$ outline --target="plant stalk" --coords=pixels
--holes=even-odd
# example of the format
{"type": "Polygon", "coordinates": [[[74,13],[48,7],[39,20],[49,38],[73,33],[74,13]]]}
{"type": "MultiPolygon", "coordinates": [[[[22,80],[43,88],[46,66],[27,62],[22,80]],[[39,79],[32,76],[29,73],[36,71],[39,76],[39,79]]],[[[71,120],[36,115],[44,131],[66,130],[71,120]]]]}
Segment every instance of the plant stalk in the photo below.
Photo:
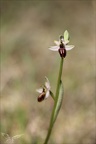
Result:
{"type": "Polygon", "coordinates": [[[57,85],[55,98],[54,105],[52,113],[49,127],[48,131],[44,144],[47,144],[50,137],[53,126],[55,121],[54,122],[54,118],[55,110],[57,105],[59,94],[59,90],[60,82],[62,74],[63,64],[64,58],[61,57],[61,60],[60,65],[58,78],[57,85]]]}

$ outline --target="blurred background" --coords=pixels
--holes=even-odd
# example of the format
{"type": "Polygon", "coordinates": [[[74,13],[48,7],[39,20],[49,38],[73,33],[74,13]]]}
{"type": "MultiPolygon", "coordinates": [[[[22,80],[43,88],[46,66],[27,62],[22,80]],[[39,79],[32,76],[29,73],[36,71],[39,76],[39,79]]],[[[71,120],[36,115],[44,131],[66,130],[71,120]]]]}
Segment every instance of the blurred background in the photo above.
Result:
{"type": "MultiPolygon", "coordinates": [[[[65,59],[63,69],[62,79],[64,86],[64,97],[61,109],[56,122],[50,139],[49,144],[96,144],[96,101],[95,79],[96,75],[95,58],[95,50],[96,46],[95,43],[96,33],[95,28],[96,0],[44,0],[27,0],[1,0],[0,4],[1,14],[1,26],[0,28],[1,49],[0,53],[1,57],[1,71],[0,90],[1,94],[0,99],[1,103],[0,104],[0,128],[1,133],[6,133],[11,137],[15,135],[24,134],[21,138],[15,140],[15,143],[22,144],[42,144],[44,141],[48,130],[50,119],[51,114],[53,106],[53,101],[51,97],[44,101],[40,103],[37,102],[38,93],[36,93],[36,89],[40,87],[45,81],[44,77],[46,76],[50,79],[51,87],[52,91],[55,93],[58,74],[59,69],[60,57],[57,52],[53,52],[48,49],[50,46],[54,45],[54,40],[58,40],[59,36],[67,29],[70,34],[70,44],[76,45],[72,51],[68,51],[67,56],[65,59]]],[[[0,143],[3,144],[7,140],[2,135],[0,138],[0,143]]]]}

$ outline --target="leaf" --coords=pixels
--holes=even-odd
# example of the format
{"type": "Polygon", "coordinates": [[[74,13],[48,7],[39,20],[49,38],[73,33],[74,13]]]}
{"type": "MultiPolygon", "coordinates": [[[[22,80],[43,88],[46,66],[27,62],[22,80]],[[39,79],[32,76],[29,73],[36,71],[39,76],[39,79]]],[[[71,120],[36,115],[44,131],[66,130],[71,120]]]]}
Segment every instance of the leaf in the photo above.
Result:
{"type": "Polygon", "coordinates": [[[54,114],[53,123],[54,123],[56,119],[58,114],[61,107],[62,102],[64,93],[64,90],[62,81],[60,81],[59,94],[57,103],[54,114]]]}
{"type": "Polygon", "coordinates": [[[69,39],[69,32],[66,30],[64,33],[64,41],[70,40],[69,39]]]}

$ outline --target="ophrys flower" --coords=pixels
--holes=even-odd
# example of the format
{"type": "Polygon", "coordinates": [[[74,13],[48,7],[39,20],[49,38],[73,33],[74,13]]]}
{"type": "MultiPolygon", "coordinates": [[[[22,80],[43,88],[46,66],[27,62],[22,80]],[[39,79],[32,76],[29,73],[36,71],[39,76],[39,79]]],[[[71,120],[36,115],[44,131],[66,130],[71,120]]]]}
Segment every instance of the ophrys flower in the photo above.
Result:
{"type": "Polygon", "coordinates": [[[55,46],[51,46],[49,49],[53,51],[58,51],[61,57],[65,57],[66,55],[66,51],[70,50],[75,47],[73,46],[75,45],[68,45],[69,41],[69,34],[67,30],[64,32],[64,36],[60,36],[59,41],[54,40],[56,41],[53,42],[57,45],[55,46]]]}
{"type": "Polygon", "coordinates": [[[49,97],[50,93],[50,88],[51,90],[50,83],[47,77],[45,77],[46,81],[44,85],[40,88],[36,90],[36,91],[40,94],[37,99],[38,101],[39,102],[40,102],[49,97]]]}

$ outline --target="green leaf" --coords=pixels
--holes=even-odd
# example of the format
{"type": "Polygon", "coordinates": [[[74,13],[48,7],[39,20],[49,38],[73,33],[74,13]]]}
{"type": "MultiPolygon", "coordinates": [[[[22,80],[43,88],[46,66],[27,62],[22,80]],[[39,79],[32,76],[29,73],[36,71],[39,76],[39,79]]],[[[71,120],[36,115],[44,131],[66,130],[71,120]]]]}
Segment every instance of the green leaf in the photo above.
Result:
{"type": "Polygon", "coordinates": [[[54,114],[53,123],[54,123],[56,119],[58,114],[61,107],[62,102],[64,93],[64,90],[62,81],[60,81],[59,92],[59,94],[57,103],[54,114]]]}
{"type": "Polygon", "coordinates": [[[69,40],[69,34],[67,30],[64,32],[64,39],[65,41],[69,40]]]}

